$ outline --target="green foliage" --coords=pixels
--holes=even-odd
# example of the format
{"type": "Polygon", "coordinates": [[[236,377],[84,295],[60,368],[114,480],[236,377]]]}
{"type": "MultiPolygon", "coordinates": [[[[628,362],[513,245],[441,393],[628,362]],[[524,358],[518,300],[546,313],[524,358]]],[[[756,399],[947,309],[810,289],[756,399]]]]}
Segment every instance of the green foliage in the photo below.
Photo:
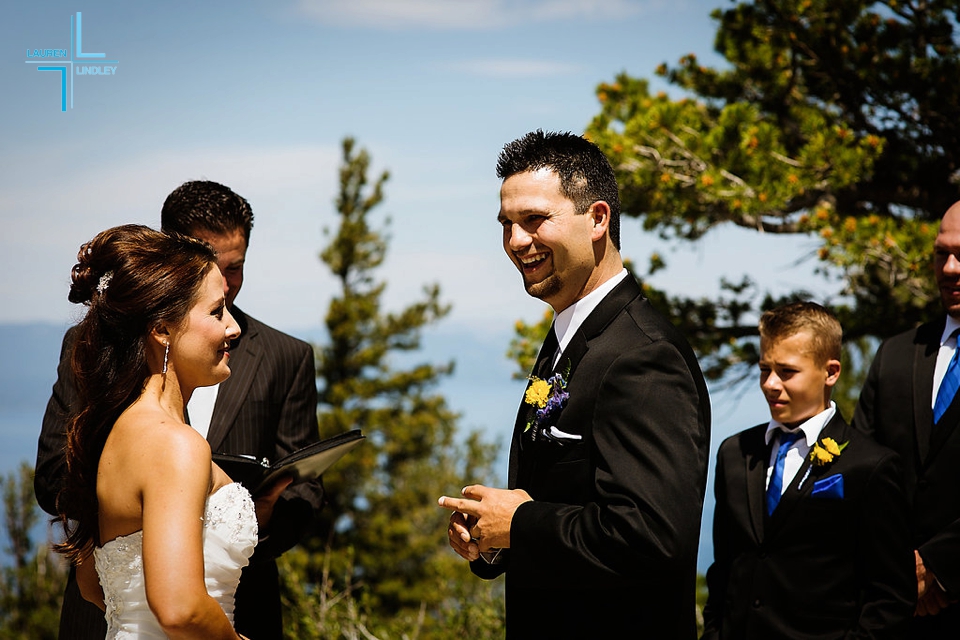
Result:
{"type": "Polygon", "coordinates": [[[321,256],[340,283],[325,320],[330,342],[319,348],[317,374],[320,381],[319,429],[324,438],[352,428],[361,428],[368,439],[323,476],[328,499],[316,536],[303,557],[287,554],[287,594],[291,612],[290,637],[448,637],[452,612],[463,612],[469,619],[499,619],[498,583],[485,583],[471,576],[467,564],[448,547],[446,529],[449,513],[437,507],[438,496],[457,492],[465,483],[488,481],[496,447],[483,441],[479,433],[457,434],[457,416],[433,387],[454,369],[452,363],[437,365],[414,361],[422,328],[443,318],[450,309],[440,301],[439,286],[426,286],[421,300],[395,313],[383,311],[380,300],[387,283],[378,280],[374,271],[384,262],[388,243],[385,233],[371,226],[369,213],[382,202],[386,171],[368,186],[369,155],[348,138],[344,141],[339,194],[336,200],[339,222],[321,256]]]}
{"type": "Polygon", "coordinates": [[[696,619],[698,636],[703,633],[704,627],[703,612],[709,592],[705,575],[698,574],[696,580],[696,619]]]}
{"type": "Polygon", "coordinates": [[[348,563],[343,574],[333,579],[329,560],[335,553],[332,549],[326,552],[320,580],[312,585],[302,582],[301,577],[307,574],[312,562],[306,551],[298,548],[280,557],[280,574],[283,581],[286,637],[301,640],[325,640],[331,638],[358,638],[386,640],[390,638],[434,638],[438,640],[453,637],[488,639],[502,638],[504,625],[502,581],[496,581],[483,588],[477,588],[478,581],[471,576],[439,585],[438,589],[445,589],[445,596],[438,604],[428,608],[427,603],[421,603],[419,608],[410,608],[392,616],[385,616],[375,610],[364,594],[364,587],[354,581],[354,566],[348,563]]]}
{"type": "Polygon", "coordinates": [[[862,337],[855,340],[849,341],[844,344],[841,360],[842,364],[841,375],[831,394],[831,398],[836,404],[841,414],[848,422],[852,420],[863,382],[866,378],[872,359],[878,345],[877,339],[862,337]]]}
{"type": "Polygon", "coordinates": [[[0,493],[3,499],[5,529],[7,544],[3,549],[4,562],[0,571],[0,637],[12,640],[30,640],[55,639],[58,633],[59,615],[63,589],[66,582],[66,569],[61,559],[53,553],[47,544],[35,545],[31,533],[39,523],[40,513],[34,499],[31,467],[24,462],[17,471],[0,478],[0,493]]]}
{"type": "Polygon", "coordinates": [[[515,333],[510,342],[507,353],[507,357],[515,362],[518,367],[511,376],[515,379],[525,379],[533,369],[540,347],[552,324],[554,315],[551,309],[547,308],[539,321],[529,324],[520,319],[516,321],[514,329],[515,333]]]}
{"type": "Polygon", "coordinates": [[[648,294],[679,324],[704,359],[705,373],[716,380],[733,368],[743,374],[757,357],[751,343],[759,311],[792,299],[825,299],[817,290],[831,282],[842,283],[839,299],[828,301],[841,319],[847,339],[890,336],[938,313],[938,301],[929,270],[938,217],[960,196],[960,121],[951,116],[960,110],[960,89],[952,80],[960,70],[960,37],[956,17],[960,1],[755,0],[712,13],[719,25],[714,48],[730,63],[722,70],[702,66],[693,54],[683,57],[675,69],[663,64],[656,72],[689,96],[674,100],[664,93],[650,94],[648,81],[623,74],[597,88],[601,109],[586,132],[609,156],[620,181],[624,215],[638,217],[646,228],[675,241],[695,240],[719,225],[731,224],[760,233],[798,234],[821,244],[812,255],[825,282],[775,298],[759,290],[746,276],[739,283],[721,282],[718,296],[696,300],[648,289],[648,294]]]}

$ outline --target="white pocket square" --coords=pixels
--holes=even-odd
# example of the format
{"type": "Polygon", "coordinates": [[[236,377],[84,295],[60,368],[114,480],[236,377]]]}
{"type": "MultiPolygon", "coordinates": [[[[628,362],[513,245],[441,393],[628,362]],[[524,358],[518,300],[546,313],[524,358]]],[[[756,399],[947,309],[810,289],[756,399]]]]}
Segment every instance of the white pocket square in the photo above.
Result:
{"type": "Polygon", "coordinates": [[[582,440],[582,435],[568,433],[560,430],[555,427],[556,426],[551,426],[547,432],[549,436],[561,440],[582,440]]]}

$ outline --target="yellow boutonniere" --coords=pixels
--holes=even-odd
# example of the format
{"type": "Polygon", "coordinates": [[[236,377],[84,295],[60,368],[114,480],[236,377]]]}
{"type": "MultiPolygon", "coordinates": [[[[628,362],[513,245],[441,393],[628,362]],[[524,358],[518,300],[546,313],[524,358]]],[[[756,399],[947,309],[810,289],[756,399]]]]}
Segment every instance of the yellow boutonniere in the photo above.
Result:
{"type": "Polygon", "coordinates": [[[534,406],[538,408],[543,408],[547,403],[551,389],[550,383],[545,380],[537,378],[533,378],[531,383],[525,394],[525,402],[530,405],[534,406]]]}
{"type": "MultiPolygon", "coordinates": [[[[545,380],[533,376],[530,377],[531,382],[526,390],[524,398],[525,403],[536,409],[534,418],[528,422],[524,430],[526,433],[532,426],[545,427],[547,423],[555,422],[570,397],[566,390],[567,382],[563,373],[557,373],[545,380]]],[[[569,364],[566,371],[569,376],[569,364]]]]}
{"type": "Polygon", "coordinates": [[[827,437],[822,439],[814,445],[810,454],[810,458],[813,464],[818,466],[822,466],[833,462],[836,457],[839,457],[844,448],[849,444],[849,441],[839,444],[832,438],[827,437]]]}

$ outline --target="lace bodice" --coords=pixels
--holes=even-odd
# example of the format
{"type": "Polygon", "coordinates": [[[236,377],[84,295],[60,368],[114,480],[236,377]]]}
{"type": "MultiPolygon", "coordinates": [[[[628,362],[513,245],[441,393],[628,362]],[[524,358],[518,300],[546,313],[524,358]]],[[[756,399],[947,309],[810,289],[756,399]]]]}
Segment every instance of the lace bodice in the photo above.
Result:
{"type": "MultiPolygon", "coordinates": [[[[203,533],[204,574],[207,591],[220,605],[231,621],[233,617],[234,595],[242,568],[246,566],[257,541],[257,525],[253,502],[247,490],[236,482],[221,488],[207,498],[204,516],[203,533]]],[[[104,593],[108,629],[106,640],[166,638],[148,606],[145,592],[142,559],[142,530],[129,535],[118,537],[94,550],[95,564],[104,593]]]]}

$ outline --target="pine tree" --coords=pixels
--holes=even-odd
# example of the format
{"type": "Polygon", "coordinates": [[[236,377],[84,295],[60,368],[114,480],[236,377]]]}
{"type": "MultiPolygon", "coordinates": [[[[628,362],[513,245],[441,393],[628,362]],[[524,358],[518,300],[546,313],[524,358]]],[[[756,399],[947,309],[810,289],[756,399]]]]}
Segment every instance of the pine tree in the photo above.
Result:
{"type": "Polygon", "coordinates": [[[320,256],[338,280],[339,290],[331,303],[325,320],[330,342],[318,349],[318,376],[320,383],[320,434],[325,437],[360,427],[368,439],[323,476],[328,501],[309,558],[292,556],[289,562],[299,562],[306,582],[298,587],[313,593],[313,605],[300,608],[296,637],[349,636],[345,628],[397,638],[401,633],[440,638],[450,637],[458,625],[481,621],[495,629],[501,617],[494,586],[470,576],[466,563],[448,547],[446,529],[449,513],[437,507],[438,496],[458,491],[465,483],[487,481],[496,449],[474,432],[461,437],[457,429],[458,417],[435,390],[438,381],[452,372],[453,364],[413,363],[421,344],[421,329],[442,319],[450,310],[441,301],[438,285],[425,286],[423,299],[395,313],[382,310],[381,298],[387,284],[375,275],[385,259],[388,237],[370,225],[371,211],[381,203],[388,172],[383,172],[371,186],[366,179],[371,159],[365,150],[355,151],[353,139],[344,141],[340,188],[336,202],[339,224],[320,256]],[[326,629],[319,630],[310,608],[324,611],[326,629]],[[337,602],[343,605],[337,614],[331,612],[337,602]]]}
{"type": "Polygon", "coordinates": [[[33,538],[41,515],[33,495],[32,468],[23,462],[18,470],[0,478],[0,493],[3,499],[5,532],[8,543],[4,550],[3,562],[0,571],[0,637],[12,640],[32,640],[55,639],[57,635],[61,600],[67,573],[61,558],[55,555],[47,544],[37,545],[33,538]]]}
{"type": "MultiPolygon", "coordinates": [[[[849,341],[890,336],[940,312],[931,272],[932,244],[940,215],[960,196],[960,124],[953,115],[960,112],[960,89],[953,80],[960,71],[960,33],[958,0],[754,0],[712,13],[719,25],[714,48],[730,63],[720,70],[706,67],[693,55],[684,56],[677,67],[661,66],[656,72],[689,96],[678,99],[650,91],[648,81],[623,74],[596,89],[602,107],[586,132],[608,155],[618,175],[625,215],[639,217],[645,228],[680,242],[695,240],[720,225],[734,225],[760,233],[804,235],[820,245],[811,255],[828,279],[778,297],[759,291],[750,277],[721,282],[717,294],[700,300],[647,288],[647,295],[677,320],[704,359],[706,374],[719,379],[731,366],[755,363],[757,311],[796,298],[824,299],[817,291],[835,282],[843,283],[842,295],[831,301],[849,341]]],[[[664,265],[657,256],[651,262],[651,272],[664,265]]]]}

